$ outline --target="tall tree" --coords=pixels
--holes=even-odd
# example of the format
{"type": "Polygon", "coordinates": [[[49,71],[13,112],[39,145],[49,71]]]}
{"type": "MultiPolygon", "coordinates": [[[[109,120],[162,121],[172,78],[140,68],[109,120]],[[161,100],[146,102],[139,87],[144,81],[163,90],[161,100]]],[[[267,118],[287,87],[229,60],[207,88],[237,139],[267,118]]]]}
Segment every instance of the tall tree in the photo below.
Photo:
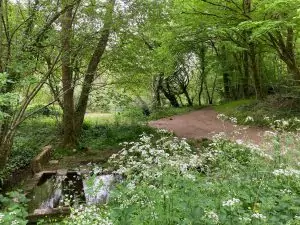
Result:
{"type": "MultiPolygon", "coordinates": [[[[87,68],[84,75],[78,102],[75,107],[74,85],[76,82],[76,78],[71,74],[73,73],[72,69],[75,65],[71,65],[71,55],[76,55],[72,50],[71,44],[72,30],[72,13],[71,9],[66,12],[62,24],[62,45],[63,53],[62,77],[64,96],[63,108],[64,128],[63,146],[67,148],[71,148],[76,146],[78,137],[80,136],[83,122],[87,107],[90,92],[91,92],[93,83],[95,79],[98,67],[107,46],[112,27],[114,11],[116,0],[108,0],[105,5],[105,13],[102,21],[103,25],[100,32],[92,54],[88,62],[87,68]]],[[[65,4],[69,4],[69,2],[65,0],[65,4]]]]}
{"type": "Polygon", "coordinates": [[[92,86],[93,81],[94,81],[98,66],[101,60],[107,46],[109,37],[111,31],[113,20],[113,14],[116,0],[108,0],[106,7],[106,11],[104,16],[103,25],[98,42],[93,53],[91,57],[85,74],[81,92],[78,103],[76,108],[75,125],[76,131],[80,134],[87,106],[89,96],[92,86]]]}
{"type": "MultiPolygon", "coordinates": [[[[61,57],[62,63],[62,75],[63,93],[64,91],[63,100],[63,111],[64,109],[63,118],[63,130],[64,134],[63,139],[63,146],[70,148],[74,148],[76,145],[75,129],[74,116],[75,116],[74,111],[74,92],[72,70],[71,57],[72,47],[71,49],[72,37],[72,31],[73,11],[73,7],[69,7],[63,15],[61,19],[61,39],[62,59],[61,57]]],[[[69,0],[62,0],[62,8],[67,7],[73,3],[69,0]]]]}
{"type": "Polygon", "coordinates": [[[54,52],[50,56],[54,59],[51,67],[46,68],[40,59],[40,55],[47,51],[49,45],[43,46],[43,44],[49,40],[46,34],[48,33],[52,26],[67,8],[58,9],[55,5],[52,12],[47,12],[43,10],[49,5],[42,5],[46,2],[38,2],[34,5],[22,3],[18,2],[14,3],[2,0],[0,6],[1,17],[0,22],[0,44],[1,48],[0,57],[0,100],[0,170],[5,166],[10,153],[17,128],[31,114],[26,114],[26,110],[29,105],[37,94],[41,89],[56,66],[60,56],[60,52],[54,52]],[[47,18],[41,21],[31,13],[37,3],[41,9],[39,12],[40,16],[47,14],[47,18]],[[36,26],[30,26],[32,22],[36,26]]]}

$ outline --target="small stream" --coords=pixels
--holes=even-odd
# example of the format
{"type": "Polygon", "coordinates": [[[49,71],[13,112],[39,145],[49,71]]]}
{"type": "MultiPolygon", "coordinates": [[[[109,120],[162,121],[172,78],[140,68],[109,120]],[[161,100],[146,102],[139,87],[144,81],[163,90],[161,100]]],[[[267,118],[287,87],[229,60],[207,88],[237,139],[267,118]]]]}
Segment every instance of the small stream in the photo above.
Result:
{"type": "Polygon", "coordinates": [[[46,212],[48,213],[59,208],[68,207],[85,204],[89,205],[96,204],[107,204],[109,197],[109,192],[115,183],[121,180],[118,176],[112,174],[102,175],[81,176],[78,172],[66,172],[64,174],[58,173],[49,174],[46,173],[42,175],[38,183],[31,193],[28,197],[30,200],[28,207],[29,214],[34,215],[41,215],[46,212]]]}
{"type": "Polygon", "coordinates": [[[109,191],[111,188],[115,180],[115,176],[111,174],[107,175],[103,175],[91,177],[83,180],[83,188],[86,200],[86,204],[88,205],[97,204],[106,204],[108,201],[109,195],[109,191]]]}

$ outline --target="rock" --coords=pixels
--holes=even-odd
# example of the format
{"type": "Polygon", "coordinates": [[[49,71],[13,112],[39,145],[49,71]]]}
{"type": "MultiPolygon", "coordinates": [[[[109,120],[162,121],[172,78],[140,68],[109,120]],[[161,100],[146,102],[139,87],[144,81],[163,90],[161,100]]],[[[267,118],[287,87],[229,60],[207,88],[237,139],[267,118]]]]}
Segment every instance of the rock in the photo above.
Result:
{"type": "Polygon", "coordinates": [[[50,160],[52,151],[52,147],[50,144],[49,146],[45,146],[39,154],[32,160],[31,165],[31,169],[34,174],[39,172],[42,171],[42,167],[50,160]]]}
{"type": "Polygon", "coordinates": [[[51,160],[50,159],[49,164],[54,165],[59,163],[59,161],[57,160],[51,160]]]}

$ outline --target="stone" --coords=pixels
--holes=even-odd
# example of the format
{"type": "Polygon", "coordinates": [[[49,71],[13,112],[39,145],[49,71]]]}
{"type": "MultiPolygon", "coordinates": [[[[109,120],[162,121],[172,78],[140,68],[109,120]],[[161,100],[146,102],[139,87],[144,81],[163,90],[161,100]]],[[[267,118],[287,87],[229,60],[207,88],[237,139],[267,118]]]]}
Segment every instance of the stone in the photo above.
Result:
{"type": "Polygon", "coordinates": [[[66,176],[68,171],[67,169],[60,169],[58,170],[57,171],[57,175],[60,176],[66,176]]]}
{"type": "Polygon", "coordinates": [[[52,151],[52,146],[50,145],[46,146],[45,146],[39,154],[32,160],[31,165],[31,169],[34,174],[42,171],[42,167],[50,160],[52,151]]]}
{"type": "Polygon", "coordinates": [[[50,159],[49,164],[54,165],[59,163],[59,160],[51,160],[50,159]]]}

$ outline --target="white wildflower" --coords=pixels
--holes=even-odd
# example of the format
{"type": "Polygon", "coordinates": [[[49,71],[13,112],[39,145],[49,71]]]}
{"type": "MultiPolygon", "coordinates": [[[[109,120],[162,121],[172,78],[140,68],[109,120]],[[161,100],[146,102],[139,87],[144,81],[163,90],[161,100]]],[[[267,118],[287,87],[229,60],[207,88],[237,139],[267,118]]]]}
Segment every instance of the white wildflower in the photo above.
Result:
{"type": "Polygon", "coordinates": [[[280,176],[293,177],[300,178],[300,170],[292,169],[276,169],[278,170],[274,170],[272,173],[276,176],[280,176]]]}
{"type": "Polygon", "coordinates": [[[219,120],[226,120],[227,118],[227,116],[223,114],[218,114],[217,117],[219,120]]]}
{"type": "Polygon", "coordinates": [[[196,181],[196,177],[194,175],[187,173],[183,175],[185,176],[184,177],[189,179],[193,181],[196,181]]]}
{"type": "Polygon", "coordinates": [[[234,117],[230,117],[229,119],[231,122],[236,124],[237,122],[237,118],[234,117]]]}
{"type": "Polygon", "coordinates": [[[280,192],[284,194],[289,194],[293,192],[289,189],[281,189],[280,192]]]}
{"type": "Polygon", "coordinates": [[[129,182],[131,183],[128,183],[126,187],[130,190],[134,190],[136,187],[135,183],[133,182],[129,182]]]}
{"type": "Polygon", "coordinates": [[[212,220],[212,222],[216,224],[219,223],[219,218],[218,214],[213,211],[205,211],[205,217],[210,218],[208,219],[212,220]]]}
{"type": "Polygon", "coordinates": [[[238,139],[237,138],[236,143],[240,145],[244,144],[244,141],[240,139],[238,139]]]}
{"type": "Polygon", "coordinates": [[[241,202],[239,201],[241,200],[234,198],[232,199],[228,199],[230,200],[224,201],[222,202],[222,206],[229,206],[227,207],[233,206],[241,202]]]}
{"type": "Polygon", "coordinates": [[[250,122],[254,122],[254,121],[253,117],[249,116],[247,116],[245,120],[245,123],[250,122]]]}
{"type": "Polygon", "coordinates": [[[277,135],[277,133],[272,131],[265,131],[263,135],[266,137],[276,137],[277,135]]]}
{"type": "Polygon", "coordinates": [[[244,216],[246,217],[239,217],[239,220],[245,223],[250,223],[251,222],[251,218],[244,216]]]}
{"type": "Polygon", "coordinates": [[[261,219],[263,220],[266,219],[266,218],[267,217],[262,214],[258,213],[255,213],[251,215],[252,218],[261,219]]]}

